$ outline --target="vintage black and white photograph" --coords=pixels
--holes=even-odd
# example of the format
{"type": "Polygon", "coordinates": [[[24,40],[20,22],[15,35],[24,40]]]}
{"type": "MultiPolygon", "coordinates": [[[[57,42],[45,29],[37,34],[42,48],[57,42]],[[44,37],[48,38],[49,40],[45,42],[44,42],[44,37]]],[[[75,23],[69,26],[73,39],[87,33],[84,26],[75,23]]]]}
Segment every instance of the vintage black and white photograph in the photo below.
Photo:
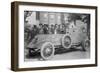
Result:
{"type": "Polygon", "coordinates": [[[12,32],[12,42],[11,59],[12,63],[11,61],[12,70],[16,71],[35,70],[52,69],[65,68],[84,67],[97,66],[97,7],[93,6],[85,6],[77,5],[57,4],[41,3],[21,2],[15,2],[13,3],[12,4],[12,28],[11,26],[12,32]]]}
{"type": "Polygon", "coordinates": [[[90,40],[90,19],[91,15],[90,14],[76,13],[59,12],[55,12],[39,11],[24,11],[24,50],[25,55],[24,60],[27,61],[38,61],[55,60],[63,60],[80,59],[86,59],[90,58],[90,40]]]}

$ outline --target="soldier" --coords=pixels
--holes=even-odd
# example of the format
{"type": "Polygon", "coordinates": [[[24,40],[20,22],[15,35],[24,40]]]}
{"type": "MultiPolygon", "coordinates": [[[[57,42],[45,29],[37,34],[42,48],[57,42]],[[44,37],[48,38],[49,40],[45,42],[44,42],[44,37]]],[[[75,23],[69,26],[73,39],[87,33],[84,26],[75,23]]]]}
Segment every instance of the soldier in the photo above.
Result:
{"type": "Polygon", "coordinates": [[[44,32],[44,34],[48,34],[49,32],[49,28],[47,24],[44,24],[43,30],[44,32]]]}
{"type": "Polygon", "coordinates": [[[43,34],[44,33],[43,29],[43,25],[41,24],[40,23],[38,28],[39,30],[39,34],[43,34]]]}
{"type": "Polygon", "coordinates": [[[55,34],[59,33],[58,32],[58,26],[59,25],[55,24],[54,31],[55,34]]]}
{"type": "Polygon", "coordinates": [[[54,25],[52,23],[51,28],[51,33],[54,34],[54,25]]]}
{"type": "Polygon", "coordinates": [[[57,32],[59,35],[61,33],[60,29],[60,25],[58,25],[57,32]]]}
{"type": "Polygon", "coordinates": [[[38,33],[38,29],[36,25],[33,25],[33,27],[31,31],[31,35],[30,42],[38,33]]]}

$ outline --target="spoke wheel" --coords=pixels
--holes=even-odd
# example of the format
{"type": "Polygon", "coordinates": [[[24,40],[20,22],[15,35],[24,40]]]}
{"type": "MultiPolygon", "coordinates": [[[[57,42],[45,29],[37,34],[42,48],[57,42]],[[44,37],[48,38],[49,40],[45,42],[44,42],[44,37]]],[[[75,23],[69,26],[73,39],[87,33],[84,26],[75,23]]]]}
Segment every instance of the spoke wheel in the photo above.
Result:
{"type": "Polygon", "coordinates": [[[41,53],[41,57],[45,60],[51,59],[54,55],[55,50],[53,44],[49,42],[47,42],[42,45],[40,53],[41,53]]]}
{"type": "Polygon", "coordinates": [[[84,52],[85,51],[90,49],[90,42],[87,38],[85,41],[84,40],[82,45],[83,47],[84,52]]]}
{"type": "Polygon", "coordinates": [[[68,35],[64,35],[62,39],[62,46],[66,49],[70,48],[71,46],[71,37],[68,35]]]}

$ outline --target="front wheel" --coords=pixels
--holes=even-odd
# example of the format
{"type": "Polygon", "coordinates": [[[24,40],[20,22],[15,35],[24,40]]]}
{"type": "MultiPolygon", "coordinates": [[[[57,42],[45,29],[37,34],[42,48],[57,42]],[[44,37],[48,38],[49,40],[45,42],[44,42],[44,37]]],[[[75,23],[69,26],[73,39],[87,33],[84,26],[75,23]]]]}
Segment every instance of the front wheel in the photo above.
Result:
{"type": "Polygon", "coordinates": [[[49,42],[45,42],[41,47],[40,53],[42,58],[45,60],[51,59],[54,55],[55,51],[54,46],[53,44],[49,42]]]}

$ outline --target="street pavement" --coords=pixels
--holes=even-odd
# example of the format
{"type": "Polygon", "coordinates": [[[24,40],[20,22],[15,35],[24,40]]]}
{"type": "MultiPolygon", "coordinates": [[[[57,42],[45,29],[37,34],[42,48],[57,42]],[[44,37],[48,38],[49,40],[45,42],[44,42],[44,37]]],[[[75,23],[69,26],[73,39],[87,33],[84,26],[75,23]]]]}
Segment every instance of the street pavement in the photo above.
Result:
{"type": "MultiPolygon", "coordinates": [[[[90,49],[89,49],[85,51],[82,50],[82,47],[78,47],[74,49],[72,48],[68,50],[63,49],[59,50],[60,49],[56,50],[54,57],[51,59],[49,60],[66,60],[79,59],[86,59],[90,58],[90,49]]],[[[43,61],[41,58],[40,54],[38,53],[34,54],[30,55],[32,56],[27,55],[25,58],[25,61],[38,61],[42,60],[43,61]]]]}

